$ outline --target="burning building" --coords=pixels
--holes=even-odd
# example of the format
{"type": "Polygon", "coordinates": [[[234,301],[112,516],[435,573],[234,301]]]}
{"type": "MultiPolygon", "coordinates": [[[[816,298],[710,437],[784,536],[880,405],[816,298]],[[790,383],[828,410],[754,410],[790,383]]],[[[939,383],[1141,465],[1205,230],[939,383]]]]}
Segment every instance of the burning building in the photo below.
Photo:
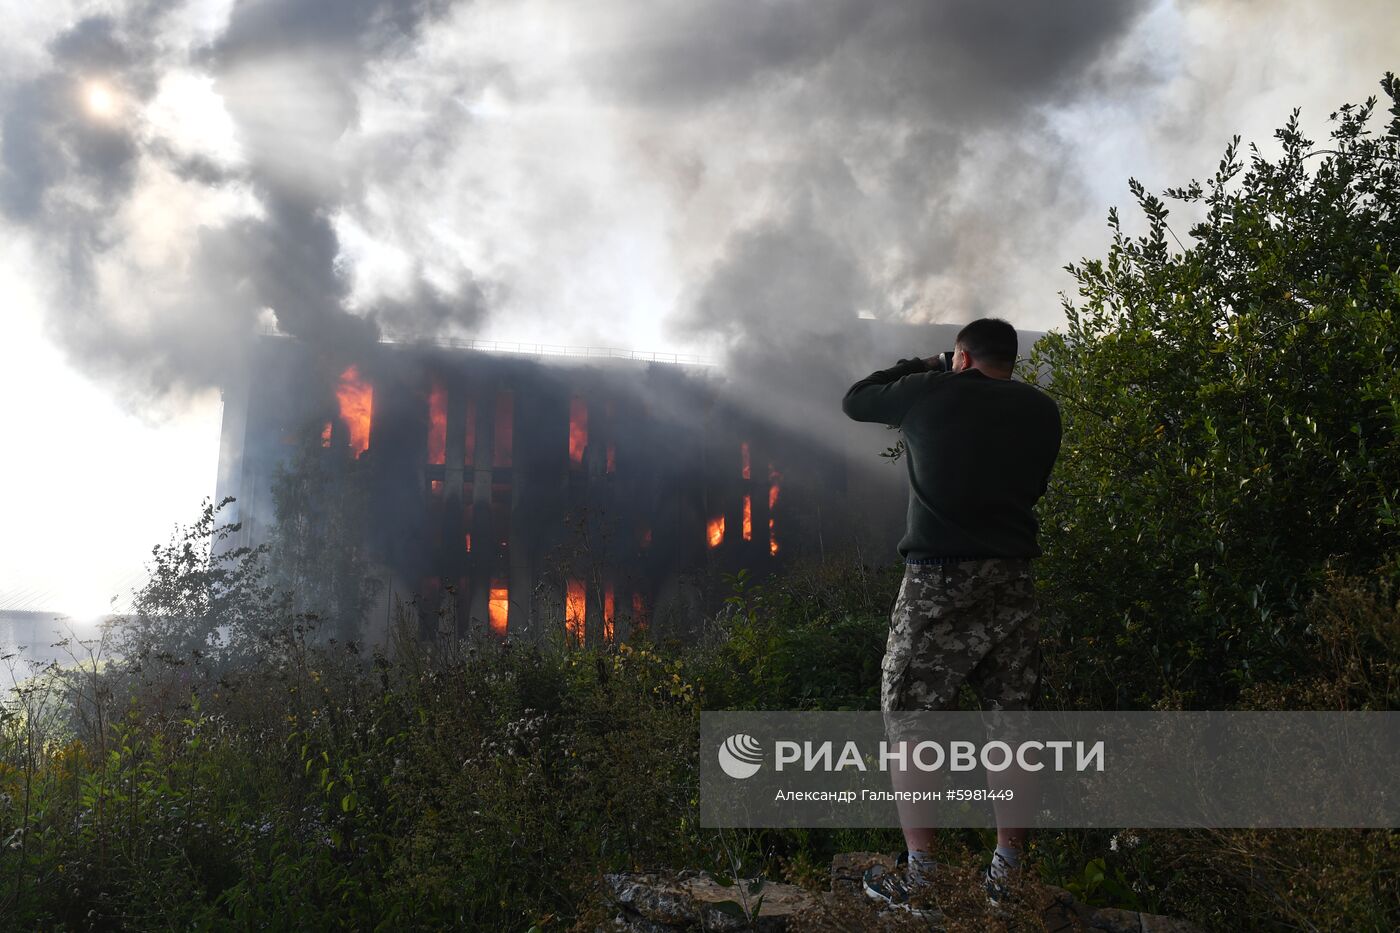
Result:
{"type": "Polygon", "coordinates": [[[379,343],[352,363],[323,361],[312,347],[289,338],[266,337],[256,347],[247,384],[226,389],[218,494],[232,497],[242,545],[267,541],[276,526],[273,486],[298,453],[316,460],[321,478],[354,478],[365,509],[362,550],[379,587],[378,603],[356,633],[362,640],[384,641],[394,602],[416,602],[428,637],[448,627],[498,636],[538,638],[555,631],[574,644],[606,643],[652,625],[677,635],[724,595],[724,576],[744,569],[761,578],[786,563],[856,549],[890,556],[903,518],[903,472],[879,462],[871,445],[847,451],[810,424],[779,424],[758,400],[736,403],[713,370],[675,358],[567,358],[438,346],[379,343]]]}

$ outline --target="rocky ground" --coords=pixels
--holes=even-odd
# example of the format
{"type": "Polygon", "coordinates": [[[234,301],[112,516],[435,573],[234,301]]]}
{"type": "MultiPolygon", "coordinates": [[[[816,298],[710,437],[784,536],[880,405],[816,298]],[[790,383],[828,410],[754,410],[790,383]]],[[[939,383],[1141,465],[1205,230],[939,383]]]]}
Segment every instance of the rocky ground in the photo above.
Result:
{"type": "Polygon", "coordinates": [[[917,919],[905,911],[883,910],[861,890],[861,875],[871,864],[893,865],[893,856],[857,851],[836,856],[831,865],[829,890],[822,891],[787,883],[742,881],[732,886],[722,885],[707,873],[698,871],[621,873],[607,876],[606,888],[614,914],[598,933],[669,933],[694,930],[723,931],[757,930],[765,933],[814,931],[917,930],[973,931],[978,930],[1043,930],[1059,933],[1098,931],[1105,933],[1197,933],[1198,928],[1182,920],[1138,912],[1090,907],[1079,903],[1065,890],[1026,879],[1017,884],[1014,898],[1004,907],[988,906],[973,873],[946,870],[926,906],[938,919],[917,919]]]}

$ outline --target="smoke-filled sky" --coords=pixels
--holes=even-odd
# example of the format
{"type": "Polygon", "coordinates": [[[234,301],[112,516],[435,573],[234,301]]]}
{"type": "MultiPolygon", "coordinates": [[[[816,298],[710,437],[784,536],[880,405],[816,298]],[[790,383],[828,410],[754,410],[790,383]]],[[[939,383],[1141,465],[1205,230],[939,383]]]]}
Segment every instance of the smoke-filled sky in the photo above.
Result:
{"type": "MultiPolygon", "coordinates": [[[[1033,330],[1056,326],[1066,261],[1103,253],[1107,208],[1126,204],[1130,174],[1156,190],[1210,173],[1232,133],[1267,146],[1294,105],[1317,138],[1335,106],[1372,95],[1385,69],[1400,69],[1400,5],[1390,0],[1015,0],[594,0],[111,0],[107,2],[0,0],[0,286],[6,323],[0,358],[6,453],[0,465],[0,606],[91,612],[130,584],[147,550],[213,490],[221,379],[238,371],[249,336],[272,325],[349,355],[368,339],[447,336],[694,353],[722,360],[734,350],[812,348],[850,317],[954,322],[995,313],[1033,330]]],[[[809,357],[829,366],[841,353],[828,345],[809,357]]]]}

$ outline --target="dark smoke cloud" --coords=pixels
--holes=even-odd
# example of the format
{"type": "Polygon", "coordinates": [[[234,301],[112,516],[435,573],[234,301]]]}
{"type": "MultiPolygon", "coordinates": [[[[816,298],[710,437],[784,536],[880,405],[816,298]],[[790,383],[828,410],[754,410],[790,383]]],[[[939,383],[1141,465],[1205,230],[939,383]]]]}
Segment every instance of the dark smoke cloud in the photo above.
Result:
{"type": "Polygon", "coordinates": [[[674,0],[651,4],[645,16],[631,16],[622,7],[616,24],[621,36],[595,65],[619,90],[660,107],[704,105],[793,82],[811,83],[810,110],[824,114],[870,112],[883,119],[893,110],[927,114],[946,122],[974,124],[996,123],[1072,88],[1112,42],[1122,37],[1149,4],[1140,0],[1079,0],[988,3],[981,0],[888,0],[876,4],[859,0],[723,0],[701,4],[674,0]]]}
{"type": "MultiPolygon", "coordinates": [[[[113,377],[122,391],[148,400],[240,376],[248,343],[270,308],[280,330],[314,341],[333,355],[350,356],[379,335],[378,309],[346,310],[347,288],[332,216],[349,193],[336,168],[333,149],[338,139],[357,120],[357,86],[371,62],[409,46],[420,29],[450,4],[427,0],[316,0],[294,3],[242,0],[233,6],[226,28],[213,44],[176,53],[156,38],[169,28],[175,2],[137,3],[120,14],[86,17],[48,42],[51,68],[3,91],[0,131],[0,210],[34,238],[38,253],[55,258],[57,284],[49,300],[51,329],[86,370],[113,377]],[[197,227],[182,272],[146,289],[117,293],[102,281],[103,263],[122,264],[122,250],[140,231],[123,228],[121,216],[133,206],[141,173],[151,167],[201,187],[208,197],[240,191],[256,199],[257,209],[216,225],[197,227]],[[183,152],[146,132],[134,115],[154,98],[163,72],[197,66],[213,74],[244,145],[245,159],[233,166],[183,152]],[[89,81],[100,81],[122,97],[122,119],[99,119],[83,110],[83,94],[89,81]],[[306,91],[310,83],[316,110],[300,121],[286,104],[306,91]],[[280,151],[289,132],[298,138],[295,172],[280,151]],[[273,78],[304,79],[300,87],[257,82],[255,76],[270,71],[273,78]]],[[[442,320],[450,303],[469,319],[485,311],[478,288],[457,305],[450,296],[419,288],[436,299],[428,316],[387,304],[385,319],[442,320]]]]}
{"type": "Polygon", "coordinates": [[[801,147],[788,164],[786,186],[804,197],[803,209],[764,219],[759,230],[736,230],[687,324],[697,331],[742,319],[781,332],[797,319],[825,326],[841,314],[817,302],[786,302],[774,289],[728,290],[725,281],[746,277],[736,266],[746,264],[759,276],[771,258],[746,247],[755,236],[769,243],[777,236],[802,244],[824,239],[829,257],[823,265],[807,267],[806,278],[844,298],[865,297],[861,306],[884,316],[976,316],[995,306],[1000,297],[995,267],[974,257],[993,256],[1003,263],[1026,252],[1027,206],[1064,198],[1066,145],[1041,129],[1033,111],[1075,93],[1095,65],[1122,39],[1147,4],[1098,0],[990,4],[966,0],[940,2],[755,4],[736,2],[707,5],[673,4],[635,40],[643,55],[612,56],[603,68],[624,91],[646,101],[743,112],[756,96],[772,96],[782,102],[770,129],[801,147]],[[924,279],[955,268],[978,285],[947,308],[920,308],[900,295],[928,297],[924,279]],[[862,228],[851,229],[851,220],[877,227],[909,251],[897,268],[869,272],[873,250],[883,245],[862,228]],[[785,28],[799,7],[808,16],[807,41],[796,44],[785,28]],[[968,177],[968,164],[990,160],[997,171],[990,177],[968,177]],[[970,186],[975,198],[955,204],[951,193],[960,185],[970,186]],[[859,185],[849,171],[853,163],[870,177],[859,185]],[[866,135],[876,151],[860,151],[859,136],[866,135]],[[836,268],[847,281],[830,282],[836,268]]]}
{"type": "MultiPolygon", "coordinates": [[[[1026,287],[1046,281],[1043,264],[1057,239],[1056,219],[1079,217],[1090,204],[1070,170],[1072,144],[1051,131],[1039,114],[1086,91],[1148,4],[1079,0],[1069,3],[893,2],[735,3],[665,5],[661,14],[639,22],[592,64],[612,90],[644,108],[681,112],[739,135],[739,142],[774,149],[770,210],[729,233],[714,260],[696,276],[675,326],[692,339],[718,338],[725,350],[738,394],[760,394],[778,419],[809,426],[838,443],[856,433],[840,420],[837,401],[852,379],[895,358],[877,359],[878,326],[853,320],[857,309],[884,322],[961,321],[996,314],[1033,328],[1055,312],[1054,292],[1026,287]]],[[[949,334],[940,329],[898,349],[898,356],[933,355],[949,334]]]]}
{"type": "Polygon", "coordinates": [[[675,343],[731,353],[736,370],[763,371],[785,397],[812,399],[812,373],[825,374],[824,394],[851,375],[848,335],[857,309],[886,321],[955,320],[986,313],[1054,315],[1054,296],[1040,293],[1054,216],[1082,214],[1087,199],[1042,111],[1103,84],[1105,63],[1142,13],[1145,2],[1077,0],[991,4],[969,0],[746,0],[570,3],[424,0],[239,0],[215,35],[171,42],[174,2],[147,3],[79,22],[50,41],[51,67],[3,93],[0,206],[62,265],[51,325],[86,367],[121,377],[128,390],[157,395],[221,381],[242,367],[241,349],[272,308],[278,327],[344,356],[381,334],[402,338],[468,334],[488,322],[509,338],[622,345],[663,315],[675,343]],[[209,74],[238,134],[239,159],[187,151],[130,123],[89,120],[73,102],[89,75],[113,81],[141,107],[156,95],[163,74],[179,67],[209,74]],[[145,288],[112,286],[111,267],[125,264],[134,232],[121,224],[156,170],[209,195],[244,199],[255,207],[194,229],[177,273],[145,288]],[[346,246],[346,224],[362,231],[373,255],[403,256],[394,277],[374,279],[346,246]],[[618,310],[633,280],[645,281],[664,263],[650,293],[672,304],[618,310]],[[669,248],[637,252],[635,240],[651,237],[669,248]]]}
{"type": "Polygon", "coordinates": [[[5,102],[4,120],[0,127],[0,153],[4,164],[0,174],[0,203],[10,215],[40,224],[46,194],[67,178],[71,177],[108,205],[129,189],[138,146],[129,130],[119,126],[86,119],[74,112],[81,90],[80,76],[85,72],[119,75],[135,89],[149,90],[152,74],[140,64],[141,50],[130,48],[118,32],[117,22],[109,17],[95,17],[79,23],[49,46],[55,68],[14,90],[5,102]]]}

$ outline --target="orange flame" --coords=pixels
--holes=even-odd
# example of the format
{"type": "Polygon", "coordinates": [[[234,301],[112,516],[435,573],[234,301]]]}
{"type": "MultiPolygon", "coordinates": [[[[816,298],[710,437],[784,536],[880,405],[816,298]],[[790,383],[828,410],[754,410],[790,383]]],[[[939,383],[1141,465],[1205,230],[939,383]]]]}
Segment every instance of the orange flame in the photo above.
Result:
{"type": "Polygon", "coordinates": [[[373,386],[361,377],[357,365],[351,365],[341,374],[336,392],[341,416],[349,430],[351,455],[357,458],[368,448],[373,404],[373,386]]]}
{"type": "Polygon", "coordinates": [[[769,468],[769,479],[770,483],[769,496],[769,521],[770,555],[776,555],[779,551],[779,546],[776,534],[774,511],[778,501],[780,490],[781,475],[770,463],[769,468]]]}
{"type": "Polygon", "coordinates": [[[611,643],[614,638],[614,622],[615,602],[613,584],[607,583],[604,590],[603,611],[603,618],[604,622],[603,635],[605,642],[611,643]]]}
{"type": "Polygon", "coordinates": [[[632,601],[632,628],[634,632],[645,629],[647,625],[647,617],[645,601],[642,593],[634,593],[632,601]]]}
{"type": "Polygon", "coordinates": [[[586,612],[586,592],[584,582],[579,579],[572,579],[567,582],[566,601],[566,632],[575,644],[582,644],[586,612]]]}
{"type": "Polygon", "coordinates": [[[710,520],[707,525],[707,537],[709,548],[717,548],[723,541],[725,530],[725,519],[722,514],[710,520]]]}
{"type": "Polygon", "coordinates": [[[569,438],[569,455],[571,463],[575,466],[581,466],[588,441],[588,412],[587,405],[581,397],[575,396],[571,398],[570,407],[569,438]]]}
{"type": "Polygon", "coordinates": [[[497,399],[494,430],[493,465],[497,467],[508,467],[512,465],[513,451],[513,394],[508,391],[503,391],[498,394],[497,399]]]}
{"type": "Polygon", "coordinates": [[[742,473],[742,478],[746,480],[751,479],[751,471],[750,448],[748,442],[741,442],[741,449],[742,473]]]}
{"type": "Polygon", "coordinates": [[[429,428],[427,444],[429,464],[440,465],[445,463],[447,402],[446,390],[439,381],[433,380],[428,399],[429,428]]]}
{"type": "Polygon", "coordinates": [[[504,581],[493,581],[489,594],[488,606],[489,626],[492,633],[501,636],[506,636],[508,629],[509,601],[509,591],[504,581]]]}
{"type": "Polygon", "coordinates": [[[430,480],[430,488],[431,494],[435,497],[441,497],[444,490],[444,481],[439,479],[430,480]]]}
{"type": "Polygon", "coordinates": [[[616,472],[616,449],[615,444],[609,442],[606,448],[606,473],[611,474],[616,472]]]}
{"type": "Polygon", "coordinates": [[[472,536],[470,532],[468,532],[464,535],[465,543],[465,553],[471,553],[472,549],[472,536]]]}
{"type": "Polygon", "coordinates": [[[331,448],[332,432],[333,426],[331,422],[326,422],[321,433],[321,444],[322,448],[331,448]]]}
{"type": "Polygon", "coordinates": [[[752,496],[745,494],[743,501],[743,520],[742,535],[744,541],[752,541],[752,496]]]}

